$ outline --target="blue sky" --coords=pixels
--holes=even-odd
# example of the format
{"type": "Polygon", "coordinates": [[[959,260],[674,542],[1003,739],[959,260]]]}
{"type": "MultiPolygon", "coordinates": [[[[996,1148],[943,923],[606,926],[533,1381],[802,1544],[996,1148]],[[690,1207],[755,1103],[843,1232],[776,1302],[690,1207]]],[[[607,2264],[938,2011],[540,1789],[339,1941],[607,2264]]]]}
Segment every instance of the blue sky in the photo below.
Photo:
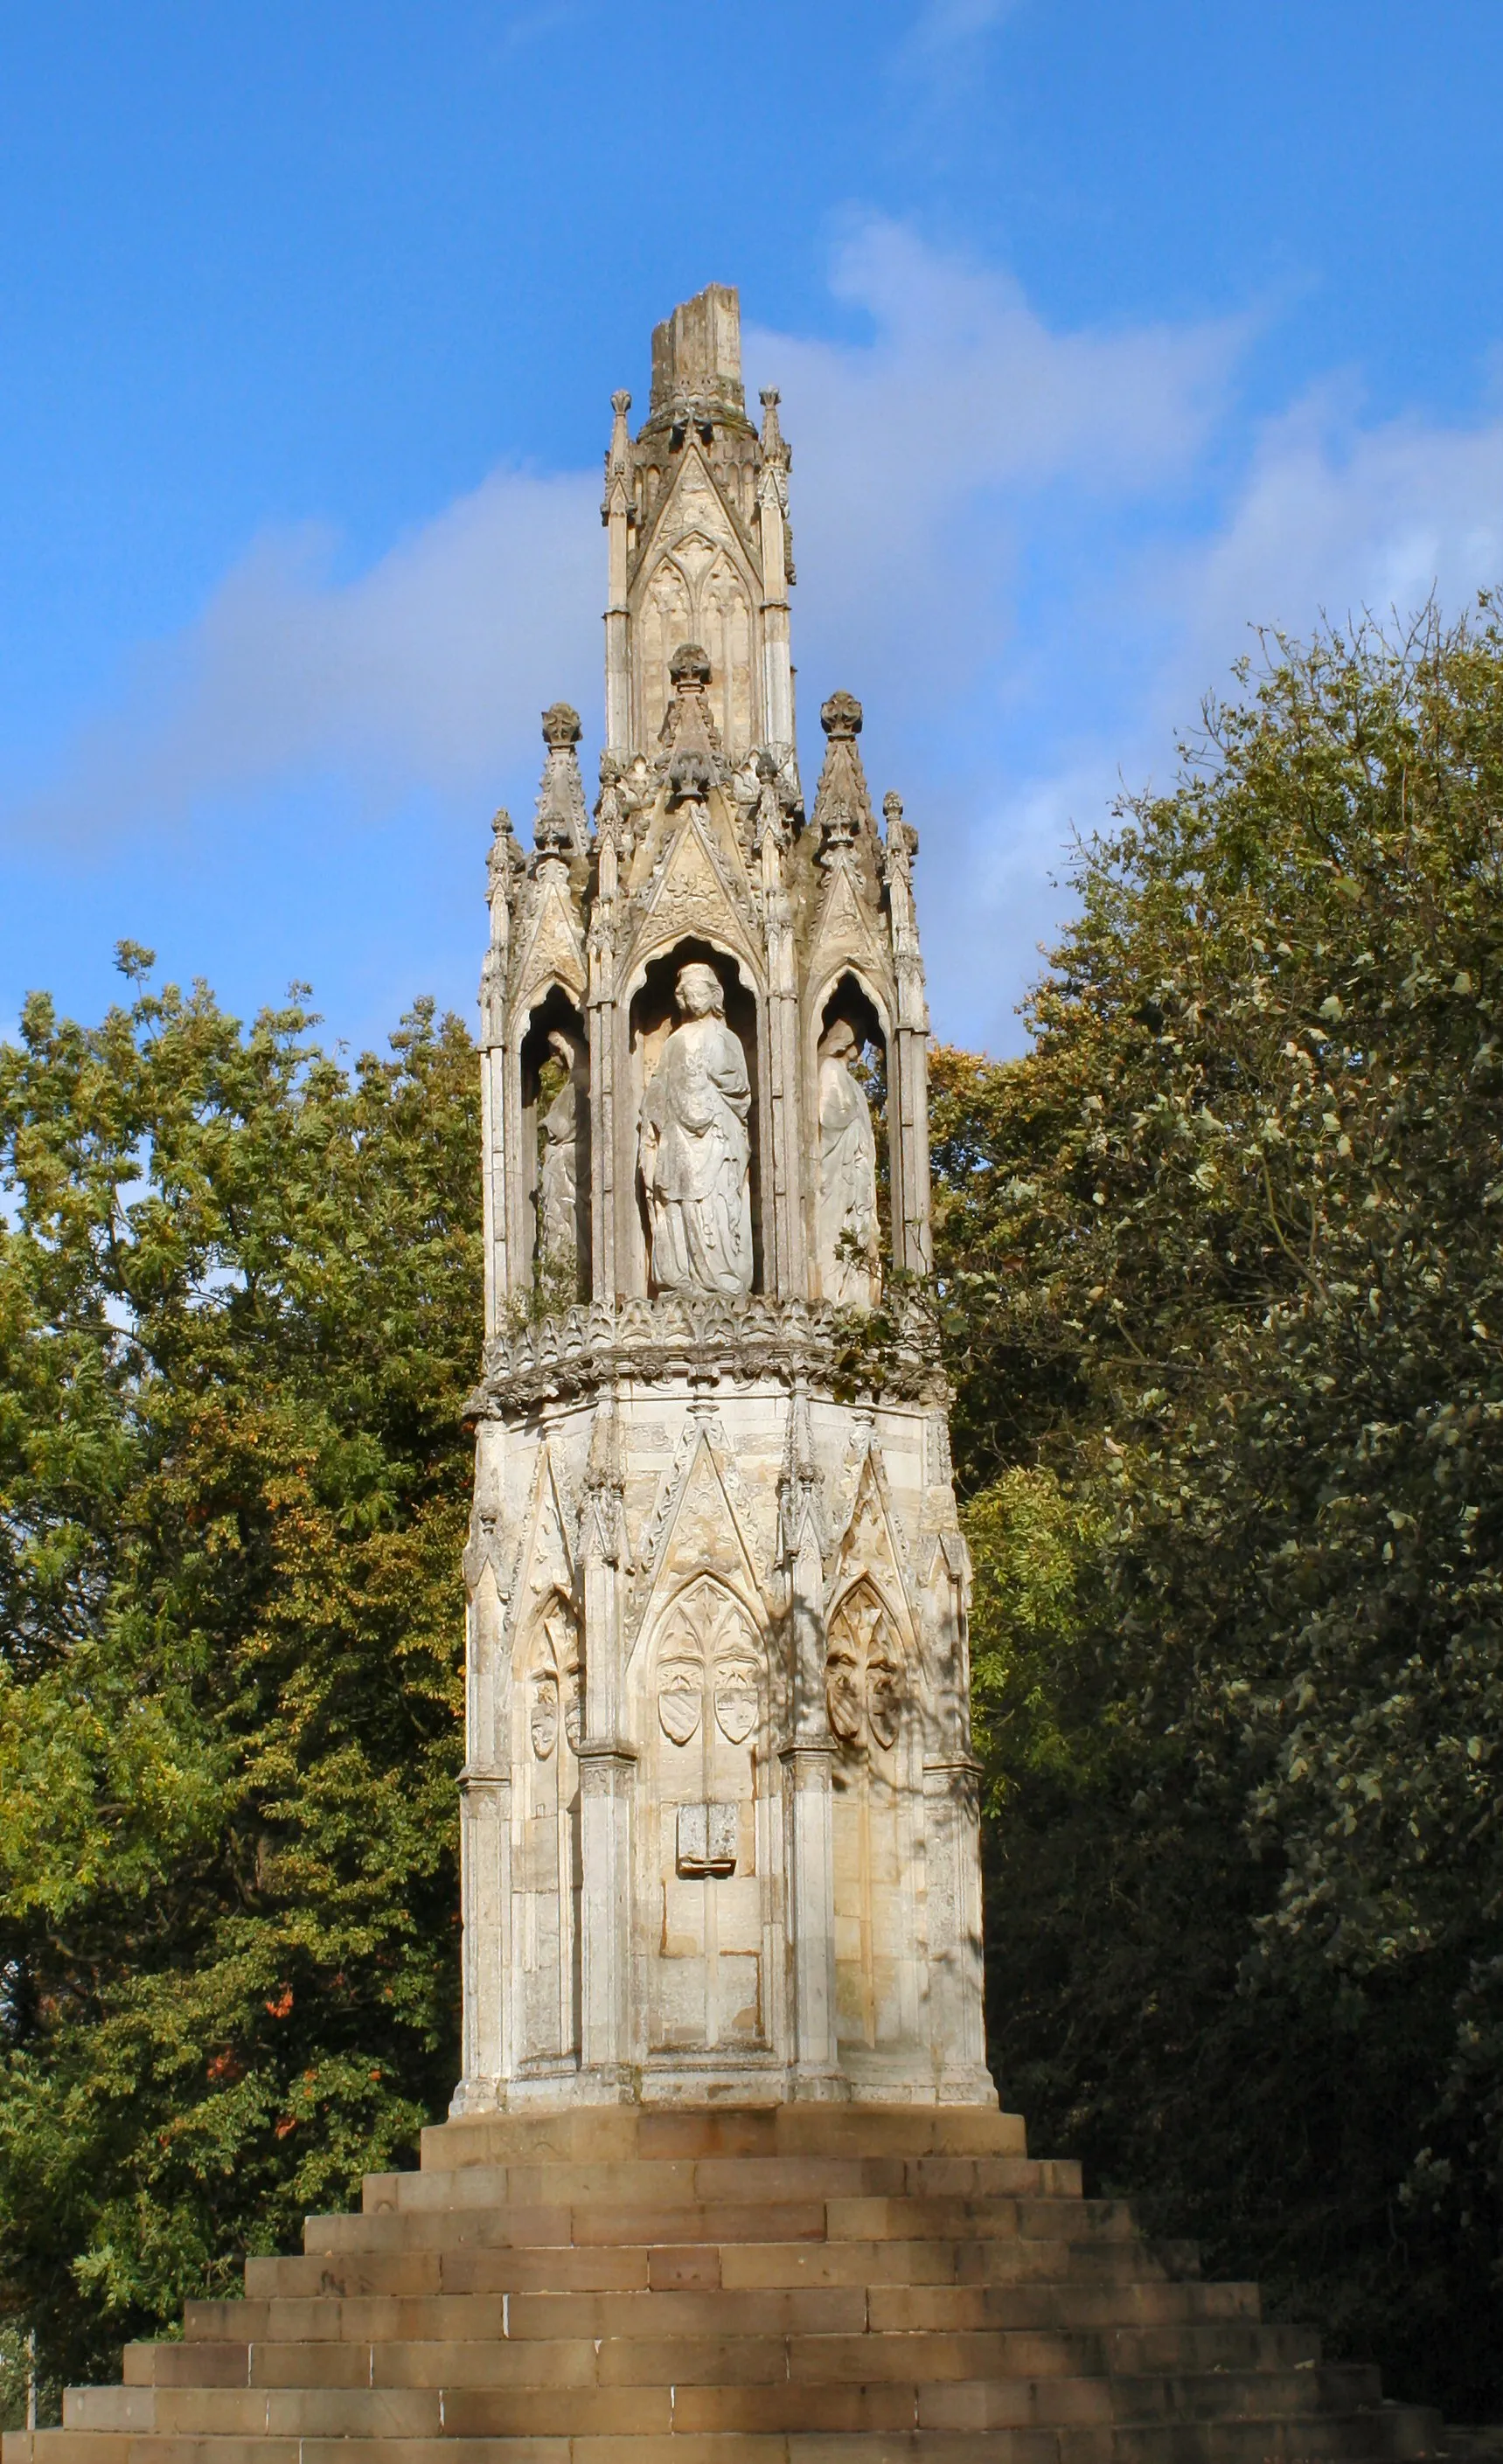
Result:
{"type": "Polygon", "coordinates": [[[543,702],[574,697],[598,746],[604,546],[597,503],[612,386],[645,397],[650,326],[706,279],[740,284],[750,381],[780,384],[794,458],[795,634],[806,775],[818,767],[817,703],[838,684],[861,694],[873,788],[898,787],[921,834],[919,890],[937,1029],[1002,1051],[1018,1046],[1015,1006],[1067,900],[1055,886],[1070,830],[1101,823],[1118,787],[1170,777],[1176,740],[1260,622],[1307,631],[1320,612],[1467,601],[1503,572],[1503,8],[1494,0],[1267,0],[1242,11],[1188,0],[868,0],[868,6],[608,7],[592,0],[264,0],[0,1],[0,1026],[38,984],[86,1017],[114,996],[113,943],[129,935],[244,1012],[308,979],[333,1034],[370,1043],[424,990],[472,1015],[490,809],[531,817],[543,702]]]}

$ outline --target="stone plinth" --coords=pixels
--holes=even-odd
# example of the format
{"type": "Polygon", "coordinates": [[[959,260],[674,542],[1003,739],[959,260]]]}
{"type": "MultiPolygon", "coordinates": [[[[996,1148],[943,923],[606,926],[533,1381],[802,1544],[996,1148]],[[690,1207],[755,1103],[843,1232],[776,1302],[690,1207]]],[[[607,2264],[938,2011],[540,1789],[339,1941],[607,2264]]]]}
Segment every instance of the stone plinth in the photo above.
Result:
{"type": "Polygon", "coordinates": [[[994,2102],[982,2042],[976,1786],[961,1688],[964,1564],[955,1525],[942,1391],[916,1331],[900,1391],[855,1407],[830,1398],[835,1313],[805,1305],[669,1299],[595,1309],[493,1342],[478,1397],[477,1535],[471,1551],[471,1756],[465,1789],[465,1922],[473,1955],[467,1972],[465,2069],[455,2113],[561,2101],[743,2102],[796,2098],[994,2102]]]}
{"type": "Polygon", "coordinates": [[[421,2172],[368,2177],[361,2214],[309,2218],[302,2256],[250,2260],[244,2299],[189,2303],[182,2341],[127,2347],[123,2387],[69,2391],[62,2430],[6,2437],[3,2464],[1296,2464],[1300,2458],[1392,2464],[1435,2453],[1439,2423],[1424,2411],[1381,2404],[1375,2371],[1322,2364],[1316,2339],[1300,2329],[1261,2324],[1255,2286],[1202,2282],[1192,2247],[1145,2242],[1122,2202],[1083,2198],[1075,2165],[1029,2159],[1018,2118],[989,2111],[784,2107],[764,2111],[505,2114],[426,2132],[421,2172]]]}

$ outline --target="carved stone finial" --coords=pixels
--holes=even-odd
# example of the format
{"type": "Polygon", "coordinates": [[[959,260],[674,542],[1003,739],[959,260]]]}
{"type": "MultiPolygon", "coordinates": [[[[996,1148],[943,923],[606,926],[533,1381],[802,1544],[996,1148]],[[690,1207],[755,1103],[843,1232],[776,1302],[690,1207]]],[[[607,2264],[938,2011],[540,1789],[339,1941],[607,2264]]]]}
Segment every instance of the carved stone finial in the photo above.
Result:
{"type": "Polygon", "coordinates": [[[542,736],[547,748],[534,827],[534,841],[539,856],[570,856],[584,848],[587,830],[587,817],[576,749],[582,733],[580,717],[572,706],[559,701],[542,715],[542,736]]]}
{"type": "Polygon", "coordinates": [[[630,391],[623,389],[618,389],[611,394],[611,405],[613,412],[618,418],[624,418],[630,409],[632,397],[630,391]]]}
{"type": "Polygon", "coordinates": [[[895,792],[890,790],[883,800],[883,812],[886,825],[887,864],[890,875],[895,867],[907,868],[917,849],[918,836],[917,829],[905,820],[902,799],[895,792]]]}
{"type": "Polygon", "coordinates": [[[515,835],[509,811],[501,806],[492,819],[493,842],[487,860],[490,896],[509,892],[515,875],[522,869],[524,860],[515,835]]]}
{"type": "Polygon", "coordinates": [[[832,693],[821,708],[821,725],[828,737],[833,741],[851,740],[861,732],[863,721],[862,704],[851,694],[844,690],[832,693]]]}
{"type": "Polygon", "coordinates": [[[682,644],[673,652],[669,665],[670,681],[675,693],[701,692],[709,685],[711,678],[711,663],[705,650],[696,644],[682,644]]]}
{"type": "Polygon", "coordinates": [[[714,776],[713,764],[706,751],[698,746],[682,746],[674,749],[669,764],[670,802],[675,805],[689,800],[703,800],[708,794],[714,776]]]}

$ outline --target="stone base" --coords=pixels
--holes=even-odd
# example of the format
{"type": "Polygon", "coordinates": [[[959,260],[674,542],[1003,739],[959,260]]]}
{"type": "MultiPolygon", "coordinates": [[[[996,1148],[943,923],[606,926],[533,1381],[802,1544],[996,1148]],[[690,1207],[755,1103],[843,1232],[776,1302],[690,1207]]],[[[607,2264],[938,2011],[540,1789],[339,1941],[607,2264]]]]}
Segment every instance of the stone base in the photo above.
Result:
{"type": "Polygon", "coordinates": [[[62,2430],[7,2435],[3,2464],[1406,2464],[1438,2452],[1438,2417],[1381,2402],[1375,2370],[1322,2365],[1312,2334],[1261,2323],[1255,2286],[1202,2283],[1191,2246],[1144,2241],[1121,2201],[1083,2199],[1075,2164],[1029,2160],[1020,2119],[999,2111],[784,2104],[765,2110],[602,2108],[473,2117],[425,2131],[419,2172],[367,2177],[360,2214],[309,2218],[303,2256],[249,2260],[244,2299],[188,2303],[183,2340],[127,2346],[123,2386],[68,2391],[62,2430]]]}
{"type": "Polygon", "coordinates": [[[662,2064],[612,2071],[584,2068],[508,2079],[462,2079],[449,2107],[451,2123],[499,2113],[515,2116],[619,2107],[763,2111],[787,2102],[851,2105],[883,2108],[973,2106],[995,2108],[998,2099],[989,2073],[954,2066],[936,2075],[909,2074],[876,2059],[865,2077],[857,2069],[798,2072],[770,2061],[761,2073],[744,2062],[718,2067],[711,2063],[662,2064]]]}

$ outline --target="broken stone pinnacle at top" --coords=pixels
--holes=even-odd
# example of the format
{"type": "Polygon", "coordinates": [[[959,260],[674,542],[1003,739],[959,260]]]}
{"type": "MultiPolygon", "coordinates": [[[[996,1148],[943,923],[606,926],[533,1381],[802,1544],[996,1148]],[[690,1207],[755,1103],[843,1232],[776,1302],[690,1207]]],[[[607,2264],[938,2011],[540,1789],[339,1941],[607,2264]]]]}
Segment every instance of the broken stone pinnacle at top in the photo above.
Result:
{"type": "Polygon", "coordinates": [[[651,416],[666,415],[676,404],[691,400],[744,415],[744,390],[741,376],[739,291],[733,286],[713,283],[679,307],[652,331],[651,416]]]}

